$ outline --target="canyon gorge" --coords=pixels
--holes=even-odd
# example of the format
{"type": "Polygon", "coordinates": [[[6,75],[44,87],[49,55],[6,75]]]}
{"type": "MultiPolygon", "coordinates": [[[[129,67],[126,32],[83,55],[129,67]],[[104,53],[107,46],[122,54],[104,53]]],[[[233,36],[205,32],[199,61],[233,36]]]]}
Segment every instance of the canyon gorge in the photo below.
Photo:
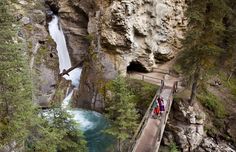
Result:
{"type": "MultiPolygon", "coordinates": [[[[33,72],[34,84],[36,86],[34,96],[34,101],[44,109],[50,108],[51,102],[62,102],[69,93],[72,100],[71,107],[87,109],[94,111],[79,110],[74,114],[78,117],[85,116],[76,120],[82,124],[83,129],[91,127],[89,123],[96,120],[96,129],[100,130],[104,127],[101,123],[107,124],[105,119],[98,113],[93,111],[102,112],[106,103],[104,103],[105,98],[103,92],[106,82],[113,79],[118,75],[125,76],[130,72],[137,71],[145,73],[152,72],[154,68],[158,68],[171,62],[181,53],[182,45],[181,41],[185,38],[184,35],[187,29],[188,20],[185,14],[187,7],[187,0],[37,0],[28,1],[24,0],[18,0],[15,15],[22,25],[21,29],[17,35],[24,43],[30,56],[30,67],[33,72]],[[51,34],[50,25],[55,18],[55,14],[58,23],[54,24],[65,38],[66,46],[59,46],[68,49],[68,59],[71,60],[69,64],[61,67],[59,53],[57,47],[62,44],[54,41],[60,36],[51,34]],[[59,76],[59,74],[73,66],[77,66],[69,75],[59,76]],[[74,79],[68,78],[75,76],[77,80],[73,82],[74,79]]],[[[216,137],[214,138],[205,133],[206,125],[209,121],[207,112],[203,110],[202,106],[198,104],[193,105],[185,104],[184,99],[174,103],[167,125],[162,144],[164,149],[175,141],[182,152],[190,152],[194,151],[199,152],[235,152],[235,143],[236,139],[235,128],[229,121],[228,129],[229,135],[234,139],[226,141],[216,137]]],[[[100,134],[102,138],[92,141],[88,144],[97,140],[108,139],[100,134]]],[[[167,66],[168,70],[173,70],[173,67],[167,66]]],[[[92,136],[90,131],[86,134],[92,136]]],[[[65,58],[65,54],[60,57],[65,58]]],[[[99,140],[97,145],[101,144],[99,140]]]]}

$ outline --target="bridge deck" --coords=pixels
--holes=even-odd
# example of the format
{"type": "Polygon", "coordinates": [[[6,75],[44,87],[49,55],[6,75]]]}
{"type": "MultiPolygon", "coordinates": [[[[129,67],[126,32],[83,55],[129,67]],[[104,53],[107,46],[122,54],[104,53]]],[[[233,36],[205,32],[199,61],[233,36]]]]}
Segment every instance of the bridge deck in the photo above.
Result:
{"type": "Polygon", "coordinates": [[[133,151],[136,152],[151,152],[156,151],[159,147],[160,141],[165,127],[168,111],[170,111],[170,108],[171,104],[169,101],[173,102],[172,101],[172,89],[170,88],[164,88],[161,93],[162,98],[163,96],[165,106],[165,110],[166,110],[159,118],[155,119],[151,117],[151,114],[149,117],[147,121],[147,123],[140,137],[137,141],[133,151]]]}

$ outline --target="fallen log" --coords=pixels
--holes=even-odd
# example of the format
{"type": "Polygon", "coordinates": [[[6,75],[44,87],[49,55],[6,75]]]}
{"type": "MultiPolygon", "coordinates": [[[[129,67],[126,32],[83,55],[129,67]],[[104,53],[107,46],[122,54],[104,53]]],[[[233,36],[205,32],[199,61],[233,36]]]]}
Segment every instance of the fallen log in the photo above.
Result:
{"type": "Polygon", "coordinates": [[[59,76],[68,75],[69,77],[69,72],[70,72],[76,68],[79,67],[81,67],[83,63],[83,62],[84,61],[80,62],[70,68],[66,70],[67,69],[63,69],[63,72],[59,74],[59,76]]]}

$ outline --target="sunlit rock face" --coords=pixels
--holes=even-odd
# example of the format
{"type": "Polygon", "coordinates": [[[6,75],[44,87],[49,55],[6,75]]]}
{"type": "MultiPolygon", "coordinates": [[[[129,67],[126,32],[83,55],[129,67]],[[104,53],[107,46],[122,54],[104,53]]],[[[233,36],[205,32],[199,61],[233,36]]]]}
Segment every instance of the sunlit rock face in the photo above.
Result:
{"type": "Polygon", "coordinates": [[[102,101],[98,91],[102,85],[100,83],[113,78],[119,73],[125,75],[127,71],[127,68],[131,62],[137,63],[146,71],[151,71],[154,66],[158,63],[163,63],[172,59],[176,54],[180,50],[181,46],[179,38],[183,38],[183,34],[186,28],[187,21],[184,12],[186,8],[185,0],[115,0],[111,1],[89,0],[59,0],[55,1],[49,0],[45,1],[50,5],[54,12],[58,13],[67,42],[70,55],[73,65],[84,60],[83,72],[81,78],[80,87],[77,98],[83,103],[82,100],[90,106],[91,102],[98,106],[102,106],[104,104],[95,102],[98,100],[102,101]]]}
{"type": "Polygon", "coordinates": [[[96,42],[96,46],[100,45],[99,49],[113,65],[119,65],[116,70],[124,70],[132,60],[139,61],[148,69],[150,69],[157,63],[168,61],[174,57],[181,47],[180,40],[183,36],[183,32],[185,31],[187,22],[184,12],[186,8],[185,0],[137,0],[121,1],[115,0],[111,2],[101,2],[94,0],[72,1],[74,0],[60,0],[49,2],[52,0],[47,0],[58,13],[61,19],[61,22],[66,35],[70,53],[75,62],[81,60],[85,54],[89,44],[88,39],[92,37],[96,39],[99,37],[99,41],[96,42]]]}
{"type": "Polygon", "coordinates": [[[168,120],[162,140],[165,146],[169,146],[174,142],[178,144],[179,149],[183,152],[213,152],[211,151],[218,152],[235,152],[234,147],[231,143],[217,137],[210,137],[206,132],[207,125],[212,123],[207,113],[203,111],[202,106],[196,103],[190,107],[189,103],[183,99],[174,101],[172,107],[168,120]]]}
{"type": "Polygon", "coordinates": [[[141,63],[149,70],[157,63],[167,61],[173,58],[178,51],[181,46],[179,38],[183,38],[183,32],[186,27],[186,19],[184,16],[184,12],[186,5],[184,0],[131,0],[129,1],[113,1],[109,7],[105,10],[102,17],[101,36],[101,42],[105,52],[111,54],[118,54],[122,58],[119,70],[124,70],[131,61],[138,61],[141,63]]]}

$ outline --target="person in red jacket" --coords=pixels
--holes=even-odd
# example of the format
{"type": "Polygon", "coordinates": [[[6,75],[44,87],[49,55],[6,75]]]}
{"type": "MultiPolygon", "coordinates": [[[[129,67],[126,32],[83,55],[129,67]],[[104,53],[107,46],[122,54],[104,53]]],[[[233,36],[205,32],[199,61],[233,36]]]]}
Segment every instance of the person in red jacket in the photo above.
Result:
{"type": "Polygon", "coordinates": [[[153,112],[152,116],[155,117],[155,116],[159,116],[160,112],[160,107],[157,101],[158,100],[156,100],[153,105],[153,112]]]}

